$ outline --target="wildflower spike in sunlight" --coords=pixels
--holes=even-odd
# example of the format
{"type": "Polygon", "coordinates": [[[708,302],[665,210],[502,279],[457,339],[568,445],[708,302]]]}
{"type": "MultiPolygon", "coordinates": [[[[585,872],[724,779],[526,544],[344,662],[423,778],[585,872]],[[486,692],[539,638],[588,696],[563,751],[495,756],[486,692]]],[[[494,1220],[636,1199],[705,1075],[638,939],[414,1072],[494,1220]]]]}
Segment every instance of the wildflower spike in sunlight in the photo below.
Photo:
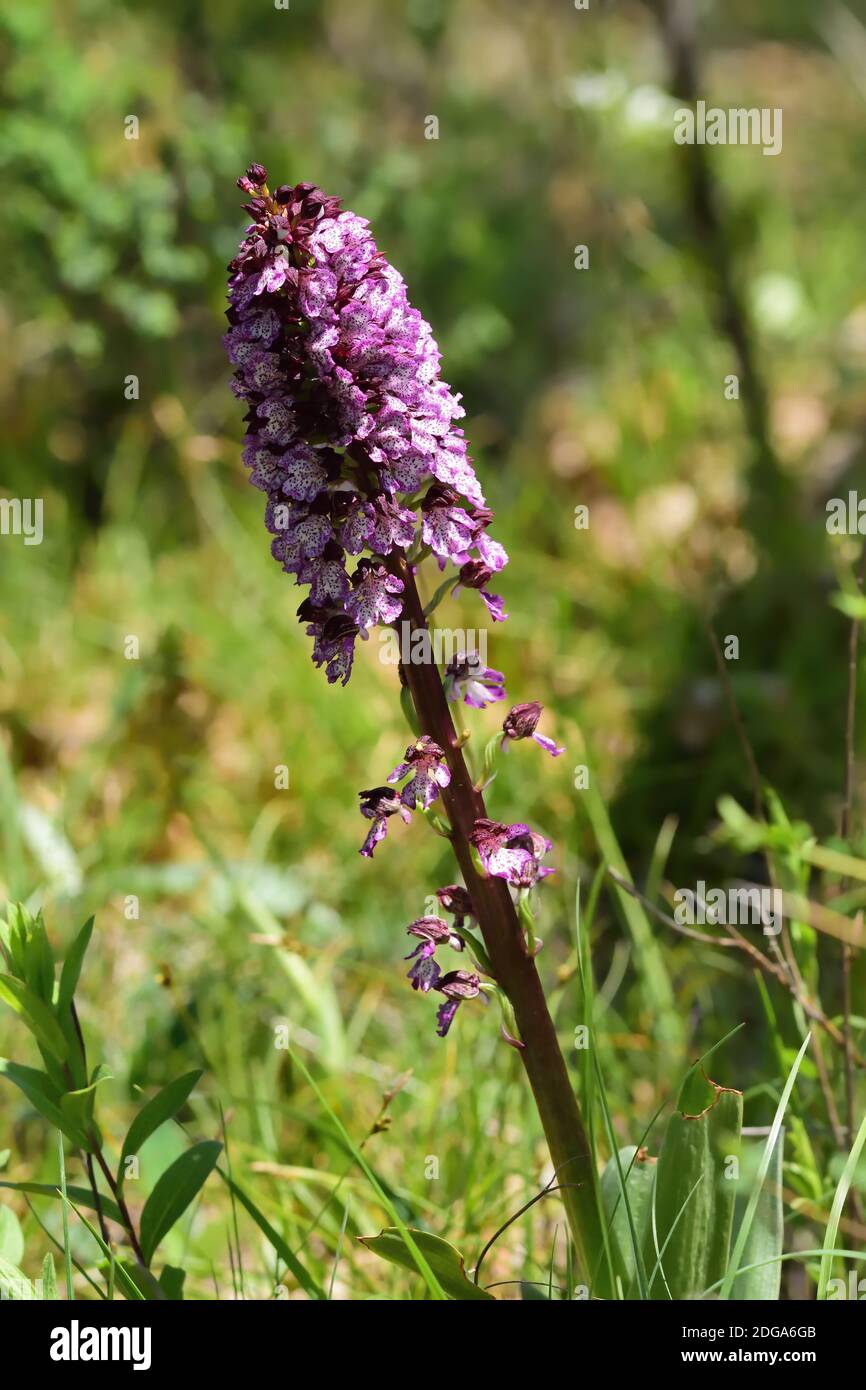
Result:
{"type": "Polygon", "coordinates": [[[486,534],[492,514],[486,507],[457,422],[464,414],[460,400],[439,377],[439,351],[427,321],[409,303],[402,277],[378,249],[364,220],[309,182],[268,190],[264,166],[252,163],[237,184],[253,197],[243,206],[253,219],[230,266],[227,353],[235,370],[234,393],[246,403],[247,441],[243,456],[253,484],[267,494],[265,517],[275,559],[310,593],[297,612],[313,642],[313,661],[326,669],[328,682],[349,681],[357,637],[366,638],[374,625],[394,623],[402,611],[403,582],[384,567],[387,557],[424,542],[444,565],[451,563],[464,573],[463,585],[476,588],[496,621],[504,617],[503,601],[480,586],[507,562],[504,549],[486,534]],[[367,552],[352,571],[350,560],[367,552]],[[410,494],[424,494],[407,506],[410,494]]]}
{"type": "Polygon", "coordinates": [[[568,1165],[572,1180],[561,1189],[570,1229],[586,1271],[596,1268],[602,1244],[593,1153],[535,965],[538,946],[527,895],[551,870],[540,863],[551,843],[523,823],[503,824],[487,818],[483,790],[492,780],[498,745],[530,736],[555,755],[563,750],[535,733],[541,705],[515,705],[497,738],[488,742],[480,786],[471,774],[462,750],[472,731],[456,732],[450,708],[458,702],[479,710],[506,697],[504,677],[474,652],[457,651],[441,674],[426,618],[449,592],[475,591],[495,624],[507,617],[503,599],[487,587],[509,561],[504,548],[487,533],[491,518],[458,425],[464,409],[439,376],[439,352],[427,322],[409,303],[404,282],[375,244],[365,220],[309,182],[268,189],[264,167],[252,164],[239,181],[252,221],[231,264],[225,347],[235,370],[233,392],[247,404],[245,460],[252,482],[266,496],[265,519],[275,558],[306,592],[296,611],[313,642],[312,657],[331,683],[349,681],[357,643],[379,625],[398,629],[400,706],[417,737],[383,784],[360,792],[360,813],[372,823],[359,853],[371,859],[395,814],[409,822],[417,811],[453,848],[465,882],[438,890],[442,910],[454,915],[454,929],[433,913],[415,920],[407,930],[417,941],[407,976],[418,995],[440,994],[435,1031],[446,1037],[461,1003],[492,992],[499,1001],[504,1039],[519,1050],[556,1170],[568,1165]],[[428,557],[445,576],[425,609],[415,577],[428,557]],[[435,953],[444,945],[469,952],[477,969],[443,972],[435,953]],[[429,809],[441,799],[445,817],[429,809]]]}

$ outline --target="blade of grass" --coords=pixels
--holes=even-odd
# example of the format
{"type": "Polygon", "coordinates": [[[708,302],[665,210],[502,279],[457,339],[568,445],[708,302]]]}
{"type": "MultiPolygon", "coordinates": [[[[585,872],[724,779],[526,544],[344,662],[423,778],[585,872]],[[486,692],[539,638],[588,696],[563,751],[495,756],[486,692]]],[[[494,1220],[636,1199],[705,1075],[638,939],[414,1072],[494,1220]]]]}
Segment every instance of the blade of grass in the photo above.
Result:
{"type": "Polygon", "coordinates": [[[866,1115],[864,1115],[835,1192],[827,1225],[824,1244],[827,1251],[822,1255],[817,1294],[817,1300],[825,1300],[827,1287],[832,1271],[833,1250],[842,1213],[866,1139],[866,1115]]]}
{"type": "MultiPolygon", "coordinates": [[[[132,1301],[144,1301],[144,1296],[121,1264],[116,1262],[111,1248],[105,1242],[96,1228],[91,1224],[80,1210],[67,1197],[62,1197],[64,1212],[67,1206],[71,1208],[96,1242],[109,1264],[109,1270],[115,1269],[119,1284],[122,1284],[127,1297],[132,1301]]],[[[113,1280],[109,1285],[113,1290],[113,1280]]]]}
{"type": "MultiPolygon", "coordinates": [[[[677,1044],[682,1038],[682,1023],[676,1007],[673,989],[664,958],[647,918],[637,901],[622,889],[614,886],[615,899],[629,931],[635,948],[635,966],[640,976],[647,1004],[657,1018],[660,1040],[677,1044]]],[[[631,878],[603,800],[596,787],[594,773],[591,769],[588,787],[584,790],[582,802],[604,861],[630,882],[631,878]]]]}
{"type": "Polygon", "coordinates": [[[729,1299],[754,1218],[761,1192],[772,1158],[774,1148],[802,1060],[811,1039],[811,1033],[807,1033],[790,1071],[777,1107],[751,1193],[721,1287],[720,1299],[725,1300],[729,1299]]]}
{"type": "Polygon", "coordinates": [[[62,1221],[65,1277],[67,1296],[68,1301],[73,1301],[72,1260],[69,1239],[69,1231],[67,1205],[68,1201],[66,1184],[65,1161],[62,1132],[57,1131],[58,1142],[60,1185],[62,1204],[62,1221]]]}
{"type": "MultiPolygon", "coordinates": [[[[821,1257],[827,1253],[834,1258],[844,1258],[859,1261],[866,1261],[866,1252],[847,1249],[833,1249],[828,1252],[823,1248],[813,1248],[788,1252],[746,1265],[738,1270],[738,1274],[747,1273],[781,1261],[803,1261],[807,1259],[821,1257]]],[[[714,1294],[721,1289],[727,1276],[724,1277],[702,1291],[700,1298],[704,1299],[714,1294]]]]}
{"type": "Polygon", "coordinates": [[[427,1286],[432,1298],[438,1301],[447,1301],[447,1297],[429,1264],[413,1239],[408,1229],[362,1153],[330,1106],[310,1073],[298,1055],[289,1047],[287,1051],[293,1062],[297,1066],[336,1128],[397,1228],[427,1286]]]}
{"type": "Polygon", "coordinates": [[[271,1224],[246,1192],[217,1165],[216,1171],[232,1193],[247,1212],[301,1286],[310,1297],[316,1300],[324,1300],[327,1296],[296,1256],[283,1238],[271,1224]]]}
{"type": "MultiPolygon", "coordinates": [[[[635,1261],[636,1274],[641,1300],[649,1298],[641,1246],[634,1223],[626,1185],[619,1156],[619,1150],[607,1101],[604,1079],[597,1053],[597,1048],[593,1047],[593,1059],[597,1077],[597,1094],[601,1107],[610,1148],[615,1161],[620,1187],[620,1197],[624,1204],[635,1261]]],[[[603,1211],[601,1217],[605,1249],[613,1287],[617,1287],[621,1282],[622,1271],[615,1268],[610,1241],[610,1227],[613,1217],[609,1223],[603,1211]]],[[[627,1291],[623,1288],[623,1297],[627,1291]]]]}

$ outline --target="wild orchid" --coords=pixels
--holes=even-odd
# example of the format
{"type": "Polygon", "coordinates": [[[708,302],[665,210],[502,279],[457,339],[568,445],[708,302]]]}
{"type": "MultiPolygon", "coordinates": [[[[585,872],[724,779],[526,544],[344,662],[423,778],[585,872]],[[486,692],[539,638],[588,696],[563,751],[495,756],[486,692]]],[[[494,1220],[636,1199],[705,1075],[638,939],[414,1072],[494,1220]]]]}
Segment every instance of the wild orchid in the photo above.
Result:
{"type": "MultiPolygon", "coordinates": [[[[505,550],[488,532],[493,518],[467,453],[460,400],[439,375],[440,354],[429,325],[409,302],[403,278],[378,249],[366,221],[308,182],[269,190],[265,168],[254,163],[240,180],[251,222],[230,268],[227,350],[234,372],[234,393],[247,404],[245,459],[252,483],[266,494],[265,519],[275,560],[307,591],[297,611],[329,682],[348,683],[357,647],[376,628],[401,624],[426,637],[428,613],[452,589],[476,591],[494,622],[506,619],[503,600],[488,587],[508,562],[505,550]],[[418,568],[428,557],[445,576],[425,611],[415,582],[418,568]]],[[[407,928],[417,942],[408,974],[414,991],[439,995],[436,1032],[445,1037],[461,1004],[492,993],[503,1007],[503,1035],[519,1052],[535,1097],[576,1244],[589,1270],[601,1248],[596,1174],[587,1137],[537,971],[529,894],[553,870],[542,862],[552,843],[528,824],[502,824],[488,817],[482,790],[490,781],[497,746],[488,745],[481,783],[471,774],[450,713],[453,702],[481,708],[506,697],[504,678],[475,653],[457,652],[441,675],[433,660],[413,659],[399,661],[405,708],[419,734],[382,785],[360,792],[361,813],[372,823],[360,852],[370,859],[395,815],[429,814],[450,840],[465,882],[438,889],[438,899],[455,924],[429,914],[407,928]],[[476,969],[443,969],[436,953],[467,950],[476,969]],[[430,811],[441,799],[447,823],[430,811]]],[[[542,706],[533,701],[513,707],[492,745],[532,738],[555,756],[564,750],[535,732],[542,706]]]]}

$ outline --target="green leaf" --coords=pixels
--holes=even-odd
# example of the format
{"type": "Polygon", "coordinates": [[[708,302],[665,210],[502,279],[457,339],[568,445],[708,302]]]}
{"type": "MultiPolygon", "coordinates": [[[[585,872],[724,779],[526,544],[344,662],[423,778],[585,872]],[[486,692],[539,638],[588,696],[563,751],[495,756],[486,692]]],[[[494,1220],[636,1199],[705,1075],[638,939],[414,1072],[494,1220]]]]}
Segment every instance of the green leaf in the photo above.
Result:
{"type": "Polygon", "coordinates": [[[48,1252],[44,1258],[42,1268],[42,1281],[43,1301],[56,1301],[58,1297],[55,1268],[52,1255],[48,1252]]]}
{"type": "Polygon", "coordinates": [[[123,1145],[118,1171],[118,1190],[122,1189],[125,1176],[125,1162],[127,1158],[137,1153],[148,1138],[165,1122],[173,1117],[182,1108],[203,1073],[201,1069],[186,1074],[173,1081],[144,1105],[131,1124],[123,1145]]]}
{"type": "Polygon", "coordinates": [[[163,1301],[167,1297],[160,1282],[150,1271],[133,1259],[115,1260],[114,1268],[116,1273],[121,1270],[138,1292],[142,1299],[146,1301],[163,1301]]]}
{"type": "Polygon", "coordinates": [[[866,620],[866,598],[861,594],[849,593],[838,591],[830,596],[830,603],[845,615],[860,622],[866,620]]]}
{"type": "MultiPolygon", "coordinates": [[[[59,1188],[51,1185],[31,1182],[0,1181],[0,1189],[7,1189],[31,1195],[42,1196],[58,1200],[62,1195],[59,1188]]],[[[97,1200],[95,1194],[89,1189],[73,1186],[67,1186],[67,1195],[78,1206],[97,1211],[97,1200]]],[[[112,1199],[100,1193],[99,1202],[104,1215],[121,1226],[124,1224],[118,1207],[112,1199]]]]}
{"type": "Polygon", "coordinates": [[[3,924],[2,939],[11,959],[12,971],[15,976],[24,981],[29,981],[28,966],[31,954],[31,938],[34,927],[34,918],[24,904],[12,902],[7,905],[7,922],[3,924]]]}
{"type": "Polygon", "coordinates": [[[248,1213],[303,1289],[315,1300],[327,1300],[327,1295],[305,1268],[283,1238],[270,1223],[246,1192],[221,1170],[217,1168],[219,1175],[236,1198],[248,1213]]]}
{"type": "Polygon", "coordinates": [[[42,1046],[60,1062],[64,1062],[68,1055],[67,1043],[59,1024],[51,1008],[27,987],[23,982],[8,974],[0,974],[0,996],[20,1017],[42,1046]]]}
{"type": "Polygon", "coordinates": [[[616,1268],[621,1268],[626,1290],[637,1277],[636,1251],[628,1218],[630,1210],[635,1236],[641,1245],[645,1241],[651,1210],[657,1160],[649,1156],[644,1150],[632,1145],[619,1149],[619,1168],[614,1156],[609,1160],[602,1175],[600,1187],[601,1196],[617,1256],[616,1268]],[[628,1211],[623,1200],[620,1168],[625,1183],[628,1211]]]}
{"type": "Polygon", "coordinates": [[[0,1296],[5,1301],[31,1301],[36,1297],[32,1283],[15,1264],[0,1255],[0,1296]]]}
{"type": "MultiPolygon", "coordinates": [[[[728,1262],[736,1185],[727,1168],[727,1159],[738,1153],[742,1120],[742,1094],[704,1081],[703,1107],[696,1113],[674,1112],[669,1118],[657,1165],[651,1226],[645,1237],[644,1260],[649,1277],[649,1297],[655,1299],[691,1300],[724,1274],[728,1262]]],[[[687,1094],[695,1094],[690,1081],[687,1094]]]]}
{"type": "MultiPolygon", "coordinates": [[[[467,1278],[464,1260],[459,1251],[445,1240],[428,1232],[409,1228],[409,1233],[436,1276],[441,1286],[451,1298],[462,1301],[496,1301],[493,1296],[467,1278]]],[[[387,1261],[417,1273],[417,1264],[398,1227],[384,1229],[378,1236],[358,1238],[366,1247],[387,1261]]]]}
{"type": "Polygon", "coordinates": [[[25,981],[34,994],[48,1004],[52,1002],[54,987],[54,959],[41,912],[31,921],[24,943],[25,981]]]}
{"type": "Polygon", "coordinates": [[[46,1074],[38,1070],[17,1064],[0,1056],[0,1076],[5,1075],[23,1092],[31,1103],[52,1125],[63,1133],[77,1147],[83,1147],[86,1141],[85,1136],[70,1117],[66,1116],[61,1108],[62,1092],[46,1074]]]}
{"type": "Polygon", "coordinates": [[[15,1266],[20,1263],[24,1252],[24,1243],[23,1234],[17,1217],[10,1207],[0,1206],[0,1256],[15,1266]]]}
{"type": "Polygon", "coordinates": [[[778,1104],[761,1160],[755,1185],[749,1200],[739,1229],[725,1274],[719,1298],[723,1300],[730,1298],[732,1288],[741,1264],[743,1252],[748,1239],[764,1180],[768,1171],[776,1142],[796,1079],[800,1064],[811,1039],[811,1031],[805,1037],[785,1084],[778,1104]]]}
{"type": "Polygon", "coordinates": [[[140,1240],[145,1262],[149,1265],[160,1242],[192,1202],[215,1166],[223,1145],[217,1141],[203,1141],[184,1153],[161,1175],[143,1209],[140,1224],[140,1240]]]}
{"type": "Polygon", "coordinates": [[[82,1146],[89,1152],[95,1152],[101,1145],[101,1136],[94,1119],[95,1092],[100,1083],[111,1078],[111,1072],[101,1064],[95,1070],[90,1085],[79,1090],[68,1092],[62,1095],[60,1101],[61,1110],[68,1123],[79,1129],[86,1139],[86,1143],[82,1146]]]}
{"type": "Polygon", "coordinates": [[[177,1301],[183,1300],[183,1289],[186,1273],[183,1269],[166,1264],[159,1277],[159,1284],[166,1299],[177,1301]]]}
{"type": "Polygon", "coordinates": [[[79,978],[85,954],[91,938],[95,918],[91,916],[80,930],[65,957],[61,972],[58,997],[58,1007],[62,1009],[68,1007],[72,1002],[79,978]]]}
{"type": "MultiPolygon", "coordinates": [[[[762,1184],[750,1232],[743,1248],[741,1267],[732,1287],[732,1297],[739,1301],[779,1301],[782,1267],[779,1259],[783,1248],[784,1224],[782,1193],[782,1179],[784,1130],[780,1128],[774,1145],[767,1174],[762,1184]],[[746,1273],[745,1266],[756,1266],[746,1273]]],[[[746,1198],[739,1205],[746,1206],[746,1198]]]]}

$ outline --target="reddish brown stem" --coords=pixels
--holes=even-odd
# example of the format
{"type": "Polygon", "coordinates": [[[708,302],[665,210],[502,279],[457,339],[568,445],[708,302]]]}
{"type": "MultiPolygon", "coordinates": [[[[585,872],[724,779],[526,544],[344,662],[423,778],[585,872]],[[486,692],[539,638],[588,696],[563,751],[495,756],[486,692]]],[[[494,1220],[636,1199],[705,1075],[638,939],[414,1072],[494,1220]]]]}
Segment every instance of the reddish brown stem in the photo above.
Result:
{"type": "MultiPolygon", "coordinates": [[[[598,1272],[599,1288],[607,1282],[603,1259],[596,1170],[587,1136],[534,960],[528,954],[524,934],[505,881],[481,875],[476,868],[469,839],[476,820],[487,815],[482,794],[475,786],[461,751],[440,676],[434,664],[410,662],[401,668],[423,731],[442,747],[451,773],[451,783],[441,794],[451,827],[451,841],[472,902],[495,978],[511,1003],[523,1045],[519,1053],[531,1086],[568,1217],[571,1233],[586,1276],[598,1272]]],[[[403,622],[409,622],[411,630],[428,628],[411,568],[402,557],[391,557],[392,569],[404,584],[403,622]]]]}

